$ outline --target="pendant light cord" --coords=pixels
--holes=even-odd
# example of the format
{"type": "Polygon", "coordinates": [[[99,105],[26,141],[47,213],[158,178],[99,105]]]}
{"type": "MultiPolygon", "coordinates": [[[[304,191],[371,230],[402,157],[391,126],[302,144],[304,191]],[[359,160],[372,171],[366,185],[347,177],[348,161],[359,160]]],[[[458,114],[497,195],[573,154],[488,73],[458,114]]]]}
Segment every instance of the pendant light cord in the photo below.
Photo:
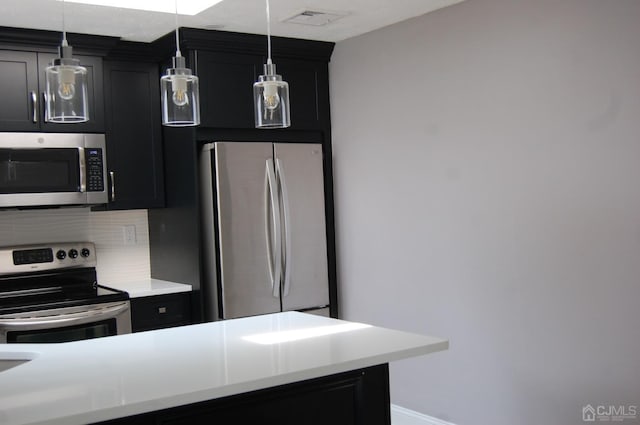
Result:
{"type": "Polygon", "coordinates": [[[267,27],[268,49],[268,54],[267,63],[270,64],[272,63],[271,56],[271,28],[270,11],[269,0],[266,0],[266,7],[267,27]]]}
{"type": "Polygon", "coordinates": [[[176,39],[176,57],[181,57],[181,54],[179,40],[179,36],[178,15],[178,2],[179,1],[175,0],[175,19],[176,35],[175,33],[176,39]]]}
{"type": "Polygon", "coordinates": [[[65,12],[65,2],[66,1],[62,0],[62,29],[63,35],[62,46],[68,46],[68,44],[66,34],[65,12]]]}

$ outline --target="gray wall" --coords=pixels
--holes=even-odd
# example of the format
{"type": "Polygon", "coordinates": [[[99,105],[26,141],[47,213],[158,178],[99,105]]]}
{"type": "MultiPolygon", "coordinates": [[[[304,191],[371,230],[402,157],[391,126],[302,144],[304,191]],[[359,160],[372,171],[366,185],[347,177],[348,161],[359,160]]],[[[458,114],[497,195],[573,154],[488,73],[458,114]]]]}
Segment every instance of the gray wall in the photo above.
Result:
{"type": "Polygon", "coordinates": [[[582,424],[582,407],[587,404],[640,405],[640,0],[468,0],[463,3],[337,44],[330,68],[341,314],[347,319],[450,338],[450,351],[392,364],[392,402],[458,424],[582,424]]]}

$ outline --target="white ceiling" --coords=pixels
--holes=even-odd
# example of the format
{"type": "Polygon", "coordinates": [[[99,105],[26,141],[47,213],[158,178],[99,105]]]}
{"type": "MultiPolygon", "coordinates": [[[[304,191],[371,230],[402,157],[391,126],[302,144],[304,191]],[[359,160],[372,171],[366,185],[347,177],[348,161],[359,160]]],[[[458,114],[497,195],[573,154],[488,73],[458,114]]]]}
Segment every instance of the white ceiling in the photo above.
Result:
{"type": "MultiPolygon", "coordinates": [[[[270,0],[272,35],[336,42],[457,3],[464,0],[270,0]],[[280,22],[303,10],[311,10],[345,12],[346,16],[325,26],[311,26],[280,22]]],[[[113,36],[135,41],[152,41],[176,28],[174,14],[65,3],[66,28],[68,32],[113,36]]],[[[227,31],[266,34],[265,0],[225,0],[195,16],[179,16],[179,25],[185,27],[218,29],[227,31]]],[[[2,5],[0,13],[0,26],[62,31],[62,3],[57,0],[0,0],[2,5]]]]}

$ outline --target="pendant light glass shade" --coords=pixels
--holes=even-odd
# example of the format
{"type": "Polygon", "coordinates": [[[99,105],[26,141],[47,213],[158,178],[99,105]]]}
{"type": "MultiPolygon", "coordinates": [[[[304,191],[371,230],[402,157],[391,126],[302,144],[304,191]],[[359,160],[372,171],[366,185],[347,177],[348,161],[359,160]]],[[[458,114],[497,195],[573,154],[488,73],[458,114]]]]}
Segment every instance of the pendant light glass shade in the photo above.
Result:
{"type": "Polygon", "coordinates": [[[185,64],[185,58],[180,56],[173,57],[173,68],[167,69],[167,74],[161,77],[162,124],[166,126],[195,126],[200,124],[199,97],[199,80],[185,64]]]}
{"type": "Polygon", "coordinates": [[[282,80],[282,77],[276,73],[276,66],[272,63],[271,54],[271,37],[269,0],[266,0],[267,33],[268,51],[268,55],[267,62],[264,66],[264,75],[260,75],[258,81],[254,83],[253,87],[254,95],[254,102],[255,128],[286,128],[290,126],[289,86],[287,82],[282,80]]]}
{"type": "Polygon", "coordinates": [[[282,80],[281,76],[276,74],[276,68],[274,63],[268,63],[264,65],[264,71],[265,75],[260,75],[258,82],[254,83],[254,94],[255,124],[256,128],[285,128],[290,126],[289,89],[288,83],[282,80]]]}
{"type": "Polygon", "coordinates": [[[55,59],[45,70],[46,87],[45,91],[46,121],[54,123],[81,123],[89,120],[88,96],[88,86],[87,69],[81,66],[79,60],[72,58],[72,47],[67,43],[64,19],[64,0],[63,2],[63,39],[59,51],[59,58],[55,59]]]}

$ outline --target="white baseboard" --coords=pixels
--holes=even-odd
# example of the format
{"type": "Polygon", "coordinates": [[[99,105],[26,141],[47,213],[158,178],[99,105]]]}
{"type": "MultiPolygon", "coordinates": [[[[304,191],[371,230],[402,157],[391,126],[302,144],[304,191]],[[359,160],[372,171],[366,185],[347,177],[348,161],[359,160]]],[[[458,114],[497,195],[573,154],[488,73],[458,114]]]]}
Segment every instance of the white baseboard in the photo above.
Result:
{"type": "Polygon", "coordinates": [[[454,424],[414,411],[392,404],[391,407],[391,419],[392,425],[454,425],[454,424]]]}

